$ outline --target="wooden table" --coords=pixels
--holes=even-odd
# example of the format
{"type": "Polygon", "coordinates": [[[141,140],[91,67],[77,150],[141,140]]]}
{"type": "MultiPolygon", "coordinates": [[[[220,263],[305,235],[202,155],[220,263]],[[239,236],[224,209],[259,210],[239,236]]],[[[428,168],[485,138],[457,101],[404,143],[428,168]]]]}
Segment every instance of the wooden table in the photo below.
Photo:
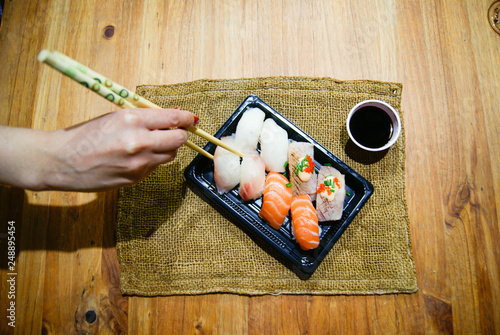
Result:
{"type": "Polygon", "coordinates": [[[331,77],[343,80],[368,79],[404,83],[402,104],[405,115],[407,146],[407,199],[419,291],[415,294],[360,296],[245,296],[225,294],[147,298],[121,296],[119,289],[119,271],[114,236],[117,192],[95,193],[34,192],[0,187],[0,254],[1,260],[0,333],[38,334],[101,333],[161,334],[202,333],[240,334],[433,333],[500,333],[500,252],[499,241],[500,175],[500,37],[488,24],[487,11],[493,0],[461,1],[404,1],[362,0],[350,1],[131,1],[111,0],[95,3],[74,0],[34,1],[6,1],[0,36],[0,124],[49,130],[67,127],[114,110],[114,107],[35,59],[43,48],[62,52],[132,89],[141,84],[171,84],[206,78],[233,78],[281,75],[331,77]],[[17,249],[15,299],[8,299],[10,288],[7,264],[7,225],[14,220],[17,249]],[[15,328],[7,326],[6,311],[11,300],[16,302],[15,328]]]}

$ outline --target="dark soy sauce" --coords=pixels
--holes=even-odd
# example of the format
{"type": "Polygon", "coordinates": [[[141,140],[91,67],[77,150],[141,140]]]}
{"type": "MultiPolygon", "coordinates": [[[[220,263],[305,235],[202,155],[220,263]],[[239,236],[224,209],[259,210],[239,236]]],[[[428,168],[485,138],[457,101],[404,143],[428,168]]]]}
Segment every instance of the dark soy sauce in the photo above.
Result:
{"type": "Polygon", "coordinates": [[[386,112],[379,108],[374,106],[365,106],[356,111],[352,116],[349,123],[351,133],[358,143],[369,148],[379,148],[387,144],[391,137],[393,130],[392,121],[390,117],[386,112]]]}

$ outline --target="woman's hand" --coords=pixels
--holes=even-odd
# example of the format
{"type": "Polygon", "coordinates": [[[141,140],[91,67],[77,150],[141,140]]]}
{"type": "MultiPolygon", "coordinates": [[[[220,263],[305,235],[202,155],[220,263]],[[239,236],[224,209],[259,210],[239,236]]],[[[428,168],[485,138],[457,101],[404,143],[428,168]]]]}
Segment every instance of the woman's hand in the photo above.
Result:
{"type": "Polygon", "coordinates": [[[6,145],[0,152],[0,182],[20,187],[37,190],[101,191],[135,183],[141,180],[154,170],[158,165],[173,160],[177,153],[177,149],[185,143],[188,137],[187,130],[183,129],[197,124],[198,118],[189,112],[176,109],[131,109],[117,111],[69,128],[50,132],[19,128],[0,127],[0,137],[6,145]]]}

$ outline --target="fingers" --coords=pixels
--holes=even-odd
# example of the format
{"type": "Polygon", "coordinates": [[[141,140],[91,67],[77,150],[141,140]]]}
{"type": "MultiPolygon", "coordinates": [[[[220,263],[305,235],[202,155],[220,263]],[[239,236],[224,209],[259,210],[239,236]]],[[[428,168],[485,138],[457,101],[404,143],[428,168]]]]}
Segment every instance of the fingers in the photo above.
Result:
{"type": "Polygon", "coordinates": [[[133,126],[142,126],[151,130],[173,128],[184,128],[196,125],[199,119],[188,111],[177,109],[132,109],[126,111],[124,118],[126,123],[133,126]]]}
{"type": "Polygon", "coordinates": [[[148,157],[149,164],[156,165],[172,161],[176,156],[178,148],[185,144],[188,138],[188,132],[185,128],[198,124],[199,118],[187,111],[176,109],[131,109],[129,110],[124,110],[123,119],[131,131],[130,136],[126,136],[125,143],[125,149],[128,154],[132,156],[145,155],[148,151],[154,155],[148,157]]]}
{"type": "Polygon", "coordinates": [[[177,149],[169,152],[157,154],[152,155],[147,158],[142,157],[135,160],[130,160],[129,168],[126,174],[128,178],[132,181],[136,182],[144,178],[157,168],[158,165],[170,162],[170,161],[174,160],[177,154],[177,149]]]}
{"type": "Polygon", "coordinates": [[[154,161],[156,165],[155,167],[161,164],[167,163],[172,161],[176,158],[178,150],[174,150],[169,152],[157,154],[156,153],[154,161]]]}
{"type": "Polygon", "coordinates": [[[172,151],[176,150],[186,142],[188,138],[188,133],[186,129],[177,128],[179,129],[161,130],[157,130],[149,132],[149,134],[151,137],[151,142],[152,146],[151,148],[152,152],[157,153],[168,153],[172,151]]]}

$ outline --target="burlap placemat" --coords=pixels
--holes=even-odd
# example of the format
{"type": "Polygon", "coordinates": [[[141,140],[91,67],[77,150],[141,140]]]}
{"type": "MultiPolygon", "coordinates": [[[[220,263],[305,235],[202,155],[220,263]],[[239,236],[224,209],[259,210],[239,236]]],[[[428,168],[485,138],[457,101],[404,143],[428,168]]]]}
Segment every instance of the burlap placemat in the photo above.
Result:
{"type": "MultiPolygon", "coordinates": [[[[199,294],[213,292],[229,292],[253,295],[264,294],[379,294],[417,291],[417,284],[411,250],[405,195],[405,131],[396,145],[383,155],[369,155],[355,148],[350,142],[344,125],[348,111],[358,102],[372,98],[384,100],[394,106],[404,116],[400,107],[402,84],[370,81],[337,81],[329,78],[272,77],[234,80],[203,80],[168,86],[142,86],[137,89],[138,94],[163,107],[178,107],[191,111],[200,117],[200,127],[211,134],[215,133],[247,96],[254,93],[353,168],[373,184],[375,192],[309,280],[301,280],[295,274],[266,252],[245,233],[192,191],[186,184],[183,172],[196,153],[182,146],[175,161],[161,166],[141,183],[120,189],[117,233],[117,248],[121,267],[120,288],[124,294],[147,295],[199,294]]],[[[202,139],[191,135],[190,139],[202,147],[207,143],[202,139]]]]}

